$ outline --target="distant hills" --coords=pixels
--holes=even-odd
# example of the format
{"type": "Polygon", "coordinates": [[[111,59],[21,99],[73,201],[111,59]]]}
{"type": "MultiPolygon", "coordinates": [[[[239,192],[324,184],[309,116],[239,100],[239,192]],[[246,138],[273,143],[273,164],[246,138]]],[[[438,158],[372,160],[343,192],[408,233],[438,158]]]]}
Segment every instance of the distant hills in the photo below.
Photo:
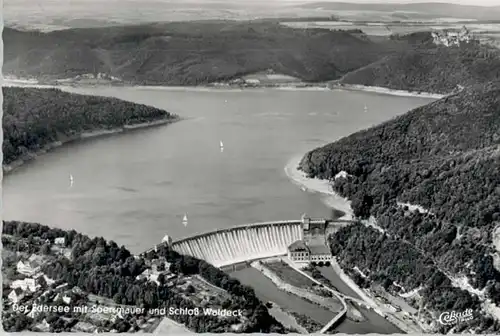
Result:
{"type": "Polygon", "coordinates": [[[275,22],[249,22],[209,21],[205,22],[186,22],[135,26],[61,30],[47,33],[27,32],[6,28],[3,34],[5,49],[4,74],[22,77],[35,77],[41,79],[56,79],[69,78],[82,74],[106,73],[130,83],[182,85],[193,85],[225,80],[251,73],[272,69],[276,72],[300,78],[306,81],[322,81],[335,79],[351,71],[371,63],[395,50],[408,48],[408,44],[395,42],[379,43],[342,31],[332,31],[317,29],[292,29],[275,22]]]}

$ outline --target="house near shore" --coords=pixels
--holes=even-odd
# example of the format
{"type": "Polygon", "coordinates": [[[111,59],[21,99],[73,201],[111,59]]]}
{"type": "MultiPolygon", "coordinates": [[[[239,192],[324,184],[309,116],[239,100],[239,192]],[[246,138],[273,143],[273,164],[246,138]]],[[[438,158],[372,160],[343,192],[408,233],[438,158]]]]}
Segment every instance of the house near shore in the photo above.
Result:
{"type": "Polygon", "coordinates": [[[252,85],[259,85],[261,83],[259,79],[253,78],[247,78],[249,79],[245,79],[245,84],[252,85]]]}
{"type": "Polygon", "coordinates": [[[55,238],[55,242],[53,242],[57,245],[64,247],[65,245],[65,237],[57,237],[59,238],[55,238]]]}

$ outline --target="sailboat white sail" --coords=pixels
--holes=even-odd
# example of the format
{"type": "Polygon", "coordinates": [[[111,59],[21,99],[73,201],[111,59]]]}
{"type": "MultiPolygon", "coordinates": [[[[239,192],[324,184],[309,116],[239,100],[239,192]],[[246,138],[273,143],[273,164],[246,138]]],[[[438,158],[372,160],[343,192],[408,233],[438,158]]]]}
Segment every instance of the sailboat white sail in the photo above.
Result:
{"type": "Polygon", "coordinates": [[[184,226],[187,226],[188,222],[187,214],[185,214],[183,218],[182,223],[184,226]]]}
{"type": "Polygon", "coordinates": [[[368,109],[366,105],[364,107],[364,112],[367,113],[368,111],[368,109]]]}
{"type": "Polygon", "coordinates": [[[70,187],[73,186],[74,180],[72,174],[69,174],[70,187]]]}
{"type": "Polygon", "coordinates": [[[220,141],[220,149],[222,153],[224,149],[224,145],[222,141],[220,141]]]}

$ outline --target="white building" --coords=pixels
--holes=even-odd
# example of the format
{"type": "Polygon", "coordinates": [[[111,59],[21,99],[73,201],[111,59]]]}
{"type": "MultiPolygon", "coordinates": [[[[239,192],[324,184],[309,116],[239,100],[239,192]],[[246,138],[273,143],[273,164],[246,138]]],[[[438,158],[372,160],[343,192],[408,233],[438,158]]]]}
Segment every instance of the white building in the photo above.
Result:
{"type": "Polygon", "coordinates": [[[16,266],[18,272],[22,274],[27,276],[31,276],[38,272],[40,270],[40,266],[37,262],[27,260],[29,261],[19,261],[16,266]]]}
{"type": "Polygon", "coordinates": [[[313,262],[325,262],[330,261],[332,257],[330,249],[325,245],[312,245],[314,246],[309,246],[310,252],[310,261],[313,262]]]}
{"type": "Polygon", "coordinates": [[[11,283],[10,287],[14,289],[20,289],[23,291],[30,290],[28,291],[34,292],[38,289],[39,285],[37,285],[35,279],[29,278],[25,278],[27,279],[20,280],[16,280],[11,283]]]}
{"type": "Polygon", "coordinates": [[[309,262],[310,257],[310,253],[309,249],[305,243],[301,240],[299,240],[295,242],[288,246],[288,258],[291,260],[295,262],[309,262]]]}
{"type": "Polygon", "coordinates": [[[146,269],[144,272],[137,276],[136,275],[136,280],[147,279],[151,276],[152,272],[152,270],[150,269],[146,269]]]}
{"type": "Polygon", "coordinates": [[[321,262],[329,262],[332,257],[331,252],[326,245],[307,245],[303,240],[298,240],[290,245],[288,248],[288,257],[291,261],[302,263],[300,262],[307,263],[312,262],[316,263],[321,262]]]}
{"type": "Polygon", "coordinates": [[[258,79],[252,78],[248,78],[250,79],[245,79],[245,83],[247,84],[254,85],[258,85],[260,84],[260,80],[258,79]]]}
{"type": "Polygon", "coordinates": [[[71,297],[65,294],[59,293],[53,298],[54,303],[55,302],[59,300],[59,297],[64,303],[69,304],[71,303],[71,297]]]}
{"type": "Polygon", "coordinates": [[[71,297],[70,297],[66,295],[65,294],[62,298],[62,301],[69,305],[71,302],[71,297]]]}
{"type": "Polygon", "coordinates": [[[8,298],[10,302],[14,303],[18,303],[24,296],[24,292],[19,288],[15,288],[9,293],[8,298]]]}
{"type": "Polygon", "coordinates": [[[65,244],[65,237],[59,237],[54,239],[56,240],[54,241],[56,245],[63,246],[64,248],[65,244]]]}

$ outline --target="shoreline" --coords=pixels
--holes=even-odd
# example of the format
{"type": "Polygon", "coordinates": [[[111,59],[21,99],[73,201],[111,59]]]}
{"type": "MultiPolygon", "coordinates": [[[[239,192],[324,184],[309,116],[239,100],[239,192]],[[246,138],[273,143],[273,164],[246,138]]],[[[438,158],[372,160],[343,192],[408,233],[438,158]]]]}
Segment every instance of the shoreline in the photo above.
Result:
{"type": "Polygon", "coordinates": [[[451,94],[440,94],[428,92],[421,92],[405,90],[399,90],[382,87],[376,86],[372,86],[349,84],[335,84],[330,87],[333,89],[343,90],[350,91],[356,91],[369,92],[394,96],[409,97],[423,98],[430,99],[441,99],[451,94]]]}
{"type": "Polygon", "coordinates": [[[428,92],[421,92],[405,90],[399,90],[376,86],[371,86],[352,84],[340,84],[335,81],[330,81],[314,83],[307,83],[303,82],[295,83],[276,83],[264,84],[238,85],[222,83],[208,83],[201,85],[135,85],[131,83],[121,82],[98,82],[94,83],[86,82],[61,82],[54,84],[41,83],[33,79],[11,79],[5,80],[5,77],[2,82],[2,86],[9,87],[28,87],[46,89],[52,88],[66,90],[90,87],[115,87],[132,88],[142,90],[146,89],[151,90],[170,90],[177,91],[188,90],[211,91],[240,91],[256,89],[294,90],[301,91],[351,91],[368,92],[372,93],[392,96],[409,97],[429,99],[440,99],[448,96],[452,94],[440,94],[428,92]]]}
{"type": "Polygon", "coordinates": [[[332,189],[329,181],[316,178],[310,178],[306,176],[306,173],[298,169],[300,161],[302,160],[302,155],[296,155],[288,162],[284,168],[285,173],[292,183],[304,189],[308,192],[321,194],[324,196],[323,201],[327,206],[343,212],[345,214],[338,219],[345,220],[354,220],[354,215],[351,206],[351,201],[341,196],[332,189]]]}
{"type": "Polygon", "coordinates": [[[139,129],[142,129],[174,123],[183,119],[179,117],[175,118],[163,119],[148,122],[126,125],[110,129],[101,129],[85,132],[67,137],[66,139],[50,143],[44,146],[40,149],[36,151],[27,153],[24,157],[18,159],[8,164],[2,164],[3,175],[6,176],[27,163],[35,160],[42,155],[50,151],[70,143],[112,135],[124,133],[139,129]]]}

